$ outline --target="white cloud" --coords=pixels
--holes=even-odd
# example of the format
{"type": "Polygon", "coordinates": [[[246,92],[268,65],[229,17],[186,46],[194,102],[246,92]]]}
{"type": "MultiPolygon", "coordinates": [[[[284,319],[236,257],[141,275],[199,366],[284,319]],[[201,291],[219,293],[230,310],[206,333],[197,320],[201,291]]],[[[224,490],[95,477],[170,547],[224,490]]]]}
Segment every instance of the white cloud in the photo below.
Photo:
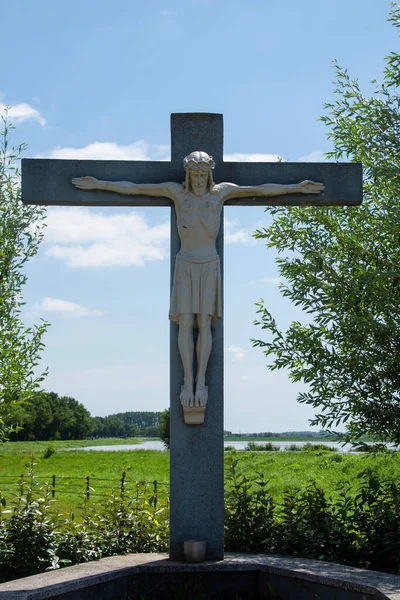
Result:
{"type": "Polygon", "coordinates": [[[162,260],[167,256],[170,233],[170,224],[166,223],[150,226],[143,215],[138,211],[133,210],[129,213],[108,215],[85,207],[71,207],[66,208],[52,208],[48,210],[47,222],[48,226],[45,233],[45,255],[52,258],[65,261],[69,267],[77,268],[94,267],[143,265],[150,260],[162,260]]]}
{"type": "Polygon", "coordinates": [[[73,302],[49,297],[44,297],[40,303],[34,305],[33,309],[48,312],[57,313],[63,317],[74,317],[72,318],[91,316],[101,316],[105,314],[105,312],[97,309],[92,309],[73,302]]]}
{"type": "Polygon", "coordinates": [[[276,277],[270,277],[266,276],[260,280],[260,282],[268,284],[268,285],[277,286],[282,283],[282,280],[280,278],[276,277]]]}
{"type": "MultiPolygon", "coordinates": [[[[131,144],[125,145],[114,142],[94,142],[80,148],[68,147],[57,147],[46,154],[40,154],[35,157],[39,158],[75,159],[112,160],[159,160],[166,161],[170,160],[170,145],[152,144],[142,139],[131,144]]],[[[279,155],[270,153],[229,153],[224,155],[224,161],[229,162],[275,162],[280,159],[279,155]]],[[[161,14],[172,14],[174,11],[161,11],[161,14]]]]}
{"type": "MultiPolygon", "coordinates": [[[[22,103],[10,106],[8,110],[8,115],[11,122],[15,123],[22,122],[27,120],[32,119],[36,121],[43,126],[46,126],[46,121],[40,114],[38,110],[25,103],[22,103]]],[[[6,109],[8,105],[0,102],[0,114],[6,109]]]]}
{"type": "Polygon", "coordinates": [[[313,151],[308,154],[303,156],[298,159],[301,162],[326,162],[327,160],[325,157],[325,153],[321,151],[313,151]]]}
{"type": "Polygon", "coordinates": [[[243,153],[230,153],[224,155],[224,160],[227,162],[276,162],[281,158],[278,154],[264,153],[266,154],[258,153],[251,154],[243,153]]]}
{"type": "Polygon", "coordinates": [[[245,356],[245,352],[244,349],[234,345],[230,345],[226,350],[228,353],[232,354],[232,362],[236,362],[239,361],[244,360],[245,356]]]}
{"type": "Polygon", "coordinates": [[[160,14],[165,17],[174,16],[177,14],[176,11],[172,10],[160,10],[160,14]]]}
{"type": "Polygon", "coordinates": [[[225,243],[230,244],[242,243],[247,244],[254,242],[252,236],[254,229],[242,229],[238,228],[238,220],[234,220],[224,217],[224,239],[225,243]]]}
{"type": "Polygon", "coordinates": [[[81,148],[65,147],[59,147],[55,148],[45,155],[37,155],[38,158],[44,157],[48,158],[65,159],[82,159],[105,160],[170,160],[170,147],[166,145],[160,145],[150,144],[144,140],[140,140],[128,145],[123,145],[112,142],[95,142],[81,148]]]}

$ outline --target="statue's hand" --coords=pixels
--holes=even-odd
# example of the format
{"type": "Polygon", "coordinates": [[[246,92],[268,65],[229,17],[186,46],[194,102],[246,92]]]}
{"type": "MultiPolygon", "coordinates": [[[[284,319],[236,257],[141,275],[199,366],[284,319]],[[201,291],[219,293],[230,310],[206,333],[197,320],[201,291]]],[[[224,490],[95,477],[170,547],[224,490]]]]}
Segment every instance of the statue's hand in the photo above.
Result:
{"type": "Polygon", "coordinates": [[[322,183],[305,180],[299,184],[299,192],[305,194],[318,194],[322,192],[325,188],[324,184],[322,183]]]}
{"type": "Polygon", "coordinates": [[[93,190],[98,188],[99,183],[97,179],[93,177],[89,176],[84,176],[86,177],[82,177],[74,178],[72,180],[72,184],[79,189],[86,190],[93,190]]]}

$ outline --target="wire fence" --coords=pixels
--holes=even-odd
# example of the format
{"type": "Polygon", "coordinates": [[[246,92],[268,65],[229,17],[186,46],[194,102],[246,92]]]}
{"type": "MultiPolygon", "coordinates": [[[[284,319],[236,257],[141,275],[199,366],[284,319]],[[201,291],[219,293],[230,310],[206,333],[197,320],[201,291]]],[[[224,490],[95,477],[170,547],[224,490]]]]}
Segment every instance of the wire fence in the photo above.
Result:
{"type": "MultiPolygon", "coordinates": [[[[151,481],[137,480],[131,477],[127,477],[124,471],[120,478],[111,479],[92,476],[73,477],[54,474],[35,476],[34,481],[37,488],[46,486],[53,499],[64,501],[91,500],[101,500],[110,492],[118,492],[121,496],[136,495],[145,492],[152,494],[155,498],[169,496],[169,484],[155,480],[151,481]]],[[[20,477],[0,475],[0,494],[6,499],[7,503],[14,497],[22,493],[31,486],[30,478],[22,473],[20,477]]]]}

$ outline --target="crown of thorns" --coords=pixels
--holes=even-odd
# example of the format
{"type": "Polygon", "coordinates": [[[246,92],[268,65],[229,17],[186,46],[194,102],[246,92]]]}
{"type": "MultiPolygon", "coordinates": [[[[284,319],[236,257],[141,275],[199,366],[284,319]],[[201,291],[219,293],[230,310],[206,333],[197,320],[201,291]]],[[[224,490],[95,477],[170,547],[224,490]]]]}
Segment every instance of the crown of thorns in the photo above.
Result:
{"type": "Polygon", "coordinates": [[[186,172],[191,169],[202,170],[211,170],[215,168],[215,163],[212,157],[203,152],[196,152],[189,155],[184,158],[183,165],[186,172]]]}

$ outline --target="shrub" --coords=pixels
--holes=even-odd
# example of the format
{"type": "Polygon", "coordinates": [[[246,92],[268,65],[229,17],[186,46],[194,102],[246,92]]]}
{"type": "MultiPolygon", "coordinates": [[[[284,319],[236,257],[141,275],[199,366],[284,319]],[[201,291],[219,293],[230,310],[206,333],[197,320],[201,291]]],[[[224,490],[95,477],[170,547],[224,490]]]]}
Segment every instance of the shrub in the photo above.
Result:
{"type": "Polygon", "coordinates": [[[54,446],[50,444],[49,444],[42,453],[42,457],[43,459],[47,459],[54,455],[56,452],[56,450],[54,446]]]}
{"type": "Polygon", "coordinates": [[[272,443],[273,442],[268,442],[263,444],[259,444],[250,441],[245,448],[245,451],[278,451],[280,450],[280,446],[272,443]]]}
{"type": "Polygon", "coordinates": [[[284,449],[287,451],[302,451],[302,446],[294,443],[292,443],[284,449]]]}
{"type": "MultiPolygon", "coordinates": [[[[32,454],[28,468],[28,480],[20,479],[17,493],[11,510],[2,512],[11,514],[10,519],[1,521],[0,538],[0,581],[7,581],[14,578],[32,575],[47,570],[58,568],[58,558],[56,552],[56,536],[53,523],[53,517],[50,508],[52,502],[51,493],[47,485],[39,488],[34,475],[34,457],[32,454]]],[[[2,506],[7,505],[2,498],[2,506]]]]}
{"type": "Polygon", "coordinates": [[[301,447],[302,451],[311,452],[337,452],[337,448],[335,447],[320,443],[311,443],[307,442],[309,443],[304,444],[302,448],[301,447]]]}
{"type": "Polygon", "coordinates": [[[227,462],[228,466],[228,472],[226,476],[225,509],[225,540],[226,548],[230,551],[263,552],[274,552],[274,503],[268,489],[268,484],[260,473],[256,480],[252,481],[245,475],[238,473],[237,462],[232,456],[228,456],[227,462]]]}
{"type": "Polygon", "coordinates": [[[236,451],[236,448],[233,446],[228,446],[230,445],[226,446],[225,445],[224,451],[227,452],[231,452],[236,451]]]}

